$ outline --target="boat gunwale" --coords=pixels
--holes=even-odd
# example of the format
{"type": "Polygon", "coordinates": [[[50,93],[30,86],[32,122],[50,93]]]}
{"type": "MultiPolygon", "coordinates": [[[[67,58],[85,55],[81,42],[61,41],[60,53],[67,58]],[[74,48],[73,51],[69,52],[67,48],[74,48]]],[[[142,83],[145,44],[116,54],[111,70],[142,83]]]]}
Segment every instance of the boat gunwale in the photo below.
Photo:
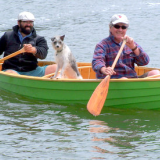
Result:
{"type": "MultiPolygon", "coordinates": [[[[2,71],[0,71],[0,74],[3,75],[10,77],[12,77],[24,79],[37,80],[46,81],[50,81],[57,82],[55,81],[62,82],[100,82],[103,80],[101,79],[54,79],[39,77],[30,76],[22,75],[15,75],[15,74],[2,71]]],[[[130,78],[128,79],[110,79],[110,82],[139,82],[154,81],[160,81],[160,78],[130,78]]]]}
{"type": "MultiPolygon", "coordinates": [[[[103,80],[101,79],[52,79],[45,77],[39,77],[23,75],[17,75],[15,74],[2,71],[0,71],[0,75],[1,74],[11,77],[26,79],[37,80],[46,81],[50,81],[57,82],[55,81],[62,82],[100,82],[103,80]]],[[[136,82],[153,81],[160,81],[160,78],[151,78],[147,77],[149,78],[136,78],[120,79],[110,79],[110,82],[136,82]]],[[[90,62],[77,62],[77,65],[81,68],[82,66],[82,68],[86,66],[89,67],[89,66],[92,67],[90,62]]],[[[44,64],[46,65],[55,64],[55,62],[53,61],[38,61],[39,66],[40,65],[44,64]]],[[[135,66],[135,68],[146,69],[150,70],[154,70],[155,69],[160,70],[160,69],[156,68],[149,67],[143,66],[135,66]]],[[[4,63],[0,63],[1,66],[4,63]]]]}

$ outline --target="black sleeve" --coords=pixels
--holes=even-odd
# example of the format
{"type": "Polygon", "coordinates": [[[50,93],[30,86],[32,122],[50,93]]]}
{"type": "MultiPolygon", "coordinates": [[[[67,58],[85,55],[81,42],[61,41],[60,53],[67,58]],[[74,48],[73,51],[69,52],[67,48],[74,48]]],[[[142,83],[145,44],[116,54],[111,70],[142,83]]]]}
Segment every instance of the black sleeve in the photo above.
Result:
{"type": "Polygon", "coordinates": [[[47,42],[44,37],[38,36],[37,40],[36,41],[36,46],[35,46],[37,50],[36,57],[40,59],[45,59],[48,53],[48,48],[49,50],[47,43],[47,42]]]}
{"type": "Polygon", "coordinates": [[[5,36],[6,32],[0,39],[0,55],[2,55],[5,50],[6,46],[6,37],[5,36]]]}

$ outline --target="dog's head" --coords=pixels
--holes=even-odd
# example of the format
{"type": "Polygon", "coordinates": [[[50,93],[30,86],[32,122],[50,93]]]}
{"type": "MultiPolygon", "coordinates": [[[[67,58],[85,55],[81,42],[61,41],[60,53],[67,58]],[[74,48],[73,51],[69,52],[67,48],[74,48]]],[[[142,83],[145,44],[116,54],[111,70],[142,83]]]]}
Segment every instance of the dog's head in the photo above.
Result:
{"type": "Polygon", "coordinates": [[[53,48],[57,51],[61,51],[63,48],[63,46],[64,42],[63,42],[65,35],[61,36],[56,36],[52,38],[51,39],[53,48]]]}

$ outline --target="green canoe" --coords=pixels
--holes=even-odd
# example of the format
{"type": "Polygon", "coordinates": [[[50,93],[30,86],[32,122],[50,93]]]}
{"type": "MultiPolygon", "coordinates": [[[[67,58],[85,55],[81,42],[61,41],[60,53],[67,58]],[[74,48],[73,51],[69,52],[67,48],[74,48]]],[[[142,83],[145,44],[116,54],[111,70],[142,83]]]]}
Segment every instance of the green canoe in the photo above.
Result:
{"type": "MultiPolygon", "coordinates": [[[[98,80],[95,78],[95,74],[91,67],[91,63],[78,63],[79,69],[83,77],[83,80],[69,79],[62,79],[54,80],[47,77],[36,77],[16,75],[0,71],[0,89],[10,92],[18,94],[22,96],[43,101],[53,102],[53,103],[65,105],[72,105],[76,106],[81,105],[86,106],[93,92],[100,82],[102,80],[98,80]]],[[[114,79],[110,80],[109,91],[105,102],[104,107],[110,107],[129,108],[152,109],[160,109],[160,78],[150,78],[142,79],[144,78],[138,79],[114,79]]],[[[137,74],[142,74],[154,68],[140,67],[136,67],[137,74]]],[[[53,64],[55,62],[40,61],[39,65],[53,64]]]]}

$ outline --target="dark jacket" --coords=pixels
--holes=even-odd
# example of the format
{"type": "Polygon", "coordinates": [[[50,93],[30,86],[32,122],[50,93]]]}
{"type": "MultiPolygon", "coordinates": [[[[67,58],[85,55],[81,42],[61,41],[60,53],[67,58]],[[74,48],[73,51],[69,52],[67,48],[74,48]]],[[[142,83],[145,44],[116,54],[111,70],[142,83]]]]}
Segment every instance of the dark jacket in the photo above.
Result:
{"type": "Polygon", "coordinates": [[[23,72],[30,71],[34,70],[37,66],[37,58],[44,59],[46,58],[48,52],[48,48],[47,41],[42,37],[37,35],[35,30],[33,27],[32,36],[28,37],[25,38],[22,43],[21,43],[19,39],[18,32],[19,26],[17,25],[13,27],[13,31],[9,31],[4,33],[4,34],[0,39],[0,56],[4,51],[4,56],[6,56],[13,53],[17,51],[23,47],[23,44],[32,44],[32,46],[36,47],[37,51],[36,55],[35,56],[31,53],[23,53],[16,56],[5,61],[4,60],[4,64],[2,66],[2,70],[7,69],[14,69],[14,70],[23,72]]]}

